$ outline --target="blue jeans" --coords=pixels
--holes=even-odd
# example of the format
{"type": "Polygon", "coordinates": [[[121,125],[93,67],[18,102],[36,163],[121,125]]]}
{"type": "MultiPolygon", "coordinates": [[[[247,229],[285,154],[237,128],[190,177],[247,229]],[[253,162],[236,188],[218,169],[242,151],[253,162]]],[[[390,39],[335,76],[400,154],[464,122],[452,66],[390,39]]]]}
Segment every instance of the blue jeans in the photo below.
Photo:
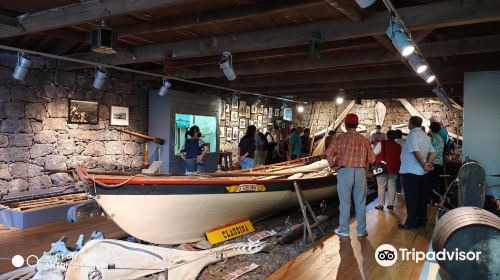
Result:
{"type": "Polygon", "coordinates": [[[204,168],[203,164],[198,163],[195,157],[192,159],[186,159],[185,162],[186,172],[189,172],[194,173],[197,169],[198,173],[202,173],[204,172],[204,168]]]}
{"type": "Polygon", "coordinates": [[[254,166],[254,159],[247,157],[244,158],[244,159],[240,161],[240,165],[242,169],[246,169],[251,168],[254,166]]]}
{"type": "Polygon", "coordinates": [[[342,233],[349,233],[349,224],[351,205],[351,196],[353,197],[357,222],[358,222],[357,229],[357,233],[361,234],[366,232],[366,197],[367,193],[366,170],[365,168],[342,168],[338,170],[337,181],[337,190],[340,203],[339,230],[342,233]]]}

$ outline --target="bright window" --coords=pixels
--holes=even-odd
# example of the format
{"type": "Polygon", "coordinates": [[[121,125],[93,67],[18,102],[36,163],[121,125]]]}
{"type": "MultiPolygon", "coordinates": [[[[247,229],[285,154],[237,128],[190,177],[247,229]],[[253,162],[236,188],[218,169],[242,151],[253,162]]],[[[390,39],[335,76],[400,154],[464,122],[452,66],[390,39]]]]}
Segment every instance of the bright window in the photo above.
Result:
{"type": "Polygon", "coordinates": [[[215,152],[216,148],[217,130],[217,118],[214,116],[205,116],[185,114],[175,114],[175,153],[178,154],[184,143],[186,138],[185,137],[186,133],[192,125],[197,125],[200,129],[202,135],[201,139],[209,146],[209,152],[215,152]]]}

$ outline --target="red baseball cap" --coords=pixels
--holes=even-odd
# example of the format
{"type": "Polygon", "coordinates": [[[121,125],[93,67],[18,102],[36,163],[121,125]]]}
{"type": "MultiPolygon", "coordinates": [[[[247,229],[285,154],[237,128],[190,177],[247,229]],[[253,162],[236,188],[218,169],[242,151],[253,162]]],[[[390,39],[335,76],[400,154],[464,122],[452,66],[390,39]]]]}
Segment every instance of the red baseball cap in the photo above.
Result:
{"type": "Polygon", "coordinates": [[[352,124],[359,124],[359,120],[357,115],[353,113],[351,113],[347,115],[345,119],[345,123],[352,124]]]}

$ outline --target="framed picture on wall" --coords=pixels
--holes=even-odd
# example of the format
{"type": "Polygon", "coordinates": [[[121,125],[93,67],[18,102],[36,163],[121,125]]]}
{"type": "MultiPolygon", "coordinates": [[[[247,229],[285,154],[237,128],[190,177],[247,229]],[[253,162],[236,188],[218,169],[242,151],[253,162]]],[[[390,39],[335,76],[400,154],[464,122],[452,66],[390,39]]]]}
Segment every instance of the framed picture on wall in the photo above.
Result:
{"type": "Polygon", "coordinates": [[[226,133],[225,128],[226,127],[220,126],[220,138],[225,138],[226,133]]]}
{"type": "Polygon", "coordinates": [[[232,134],[232,139],[234,140],[238,140],[238,127],[233,127],[232,134]]]}
{"type": "Polygon", "coordinates": [[[238,109],[238,98],[234,98],[236,97],[234,95],[231,100],[231,108],[234,109],[238,109]]]}
{"type": "Polygon", "coordinates": [[[268,107],[264,108],[263,115],[266,116],[268,115],[268,108],[266,108],[268,107]]]}
{"type": "Polygon", "coordinates": [[[225,127],[226,125],[226,121],[225,120],[221,120],[219,124],[221,127],[225,127]]]}
{"type": "Polygon", "coordinates": [[[264,105],[261,104],[259,108],[259,113],[262,114],[264,113],[264,105]]]}
{"type": "Polygon", "coordinates": [[[272,119],[273,115],[273,108],[270,107],[268,113],[268,118],[271,119],[272,119]]]}
{"type": "Polygon", "coordinates": [[[279,117],[280,115],[280,109],[275,109],[274,114],[275,117],[279,117]]]}
{"type": "Polygon", "coordinates": [[[243,128],[242,129],[246,128],[246,119],[240,119],[239,122],[239,128],[243,128]]]}
{"type": "Polygon", "coordinates": [[[226,130],[226,137],[227,141],[230,141],[232,138],[232,128],[230,127],[229,126],[226,130]]]}
{"type": "Polygon", "coordinates": [[[129,124],[129,107],[111,106],[110,109],[110,125],[117,126],[128,126],[129,124]]]}
{"type": "Polygon", "coordinates": [[[250,106],[246,106],[245,109],[245,116],[246,118],[250,118],[251,116],[251,108],[250,106]]]}
{"type": "Polygon", "coordinates": [[[257,127],[261,128],[263,124],[263,118],[260,114],[257,118],[257,127]]]}
{"type": "Polygon", "coordinates": [[[237,122],[238,120],[238,112],[236,111],[231,111],[231,116],[230,121],[233,122],[237,122]]]}
{"type": "Polygon", "coordinates": [[[252,114],[256,114],[257,112],[257,106],[255,105],[251,105],[251,112],[252,114]]]}
{"type": "Polygon", "coordinates": [[[254,120],[249,120],[249,127],[251,125],[255,125],[255,124],[254,120]]]}
{"type": "Polygon", "coordinates": [[[230,104],[225,104],[225,111],[226,113],[230,113],[230,104]]]}
{"type": "Polygon", "coordinates": [[[223,109],[220,113],[220,120],[225,120],[225,112],[223,109]]]}
{"type": "Polygon", "coordinates": [[[99,103],[95,101],[91,101],[75,100],[70,99],[68,109],[68,123],[77,124],[98,124],[99,103]]]}
{"type": "Polygon", "coordinates": [[[238,138],[240,142],[241,140],[242,139],[244,135],[244,131],[240,130],[239,133],[238,137],[239,136],[238,138]]]}
{"type": "Polygon", "coordinates": [[[244,101],[240,101],[239,104],[239,110],[238,108],[239,114],[237,115],[242,116],[244,117],[245,115],[246,106],[246,102],[244,101]]]}

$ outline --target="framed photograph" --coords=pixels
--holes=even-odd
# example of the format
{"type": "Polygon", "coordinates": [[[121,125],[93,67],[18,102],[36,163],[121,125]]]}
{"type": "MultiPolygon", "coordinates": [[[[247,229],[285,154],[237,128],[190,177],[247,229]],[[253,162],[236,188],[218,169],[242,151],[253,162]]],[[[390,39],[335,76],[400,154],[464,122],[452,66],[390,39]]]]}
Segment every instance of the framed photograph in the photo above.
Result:
{"type": "Polygon", "coordinates": [[[230,113],[230,104],[225,104],[225,111],[226,113],[230,113]]]}
{"type": "MultiPolygon", "coordinates": [[[[74,100],[70,99],[68,109],[68,123],[77,124],[98,124],[99,103],[96,101],[92,101],[74,100]]],[[[127,117],[126,115],[128,125],[128,114],[127,117]]],[[[124,117],[121,115],[120,113],[120,117],[124,117]]]]}
{"type": "Polygon", "coordinates": [[[246,127],[246,119],[240,119],[239,122],[239,128],[245,129],[246,127]]]}
{"type": "Polygon", "coordinates": [[[226,129],[226,140],[229,141],[232,139],[232,129],[233,128],[229,127],[226,129]]]}
{"type": "Polygon", "coordinates": [[[238,109],[238,98],[235,96],[233,96],[231,100],[231,105],[232,109],[238,109]]]}
{"type": "Polygon", "coordinates": [[[255,125],[255,124],[254,120],[249,120],[249,127],[251,125],[255,125]]]}
{"type": "Polygon", "coordinates": [[[241,140],[244,135],[244,131],[241,131],[240,129],[238,137],[239,136],[238,138],[240,142],[241,140]]]}
{"type": "Polygon", "coordinates": [[[251,105],[251,112],[252,114],[256,114],[257,112],[257,106],[255,105],[251,105]]]}
{"type": "Polygon", "coordinates": [[[251,108],[250,106],[246,106],[245,109],[245,116],[246,118],[250,118],[251,114],[251,108]]]}
{"type": "Polygon", "coordinates": [[[110,109],[110,125],[117,126],[128,126],[129,124],[129,107],[111,106],[110,109]]]}
{"type": "Polygon", "coordinates": [[[274,115],[275,117],[279,117],[280,115],[280,109],[275,109],[274,111],[274,115]]]}
{"type": "Polygon", "coordinates": [[[238,132],[238,127],[234,127],[232,131],[232,139],[234,140],[238,140],[238,135],[239,137],[238,132]]]}
{"type": "Polygon", "coordinates": [[[225,118],[225,111],[226,103],[225,101],[221,101],[221,103],[219,113],[220,120],[224,120],[225,118]]]}
{"type": "Polygon", "coordinates": [[[259,113],[262,114],[264,113],[264,105],[261,104],[259,108],[259,113]]]}
{"type": "Polygon", "coordinates": [[[273,108],[270,107],[268,113],[268,119],[272,119],[273,115],[273,108]]]}
{"type": "Polygon", "coordinates": [[[253,125],[256,126],[257,130],[259,128],[258,125],[258,120],[256,119],[253,120],[253,125]]]}
{"type": "Polygon", "coordinates": [[[268,107],[264,108],[263,115],[266,116],[268,115],[268,108],[266,108],[268,107]]]}
{"type": "Polygon", "coordinates": [[[220,126],[220,138],[225,138],[226,133],[225,128],[226,127],[220,126]]]}
{"type": "Polygon", "coordinates": [[[231,122],[237,122],[238,120],[238,112],[236,111],[231,111],[231,122]]]}
{"type": "Polygon", "coordinates": [[[237,115],[245,117],[243,116],[245,116],[246,108],[246,102],[244,101],[239,101],[239,110],[238,108],[239,114],[237,115]]]}
{"type": "Polygon", "coordinates": [[[224,138],[220,138],[219,140],[220,144],[222,144],[226,143],[226,139],[224,138]]]}
{"type": "Polygon", "coordinates": [[[263,123],[263,118],[260,114],[257,118],[257,125],[259,128],[262,127],[263,123]]]}

